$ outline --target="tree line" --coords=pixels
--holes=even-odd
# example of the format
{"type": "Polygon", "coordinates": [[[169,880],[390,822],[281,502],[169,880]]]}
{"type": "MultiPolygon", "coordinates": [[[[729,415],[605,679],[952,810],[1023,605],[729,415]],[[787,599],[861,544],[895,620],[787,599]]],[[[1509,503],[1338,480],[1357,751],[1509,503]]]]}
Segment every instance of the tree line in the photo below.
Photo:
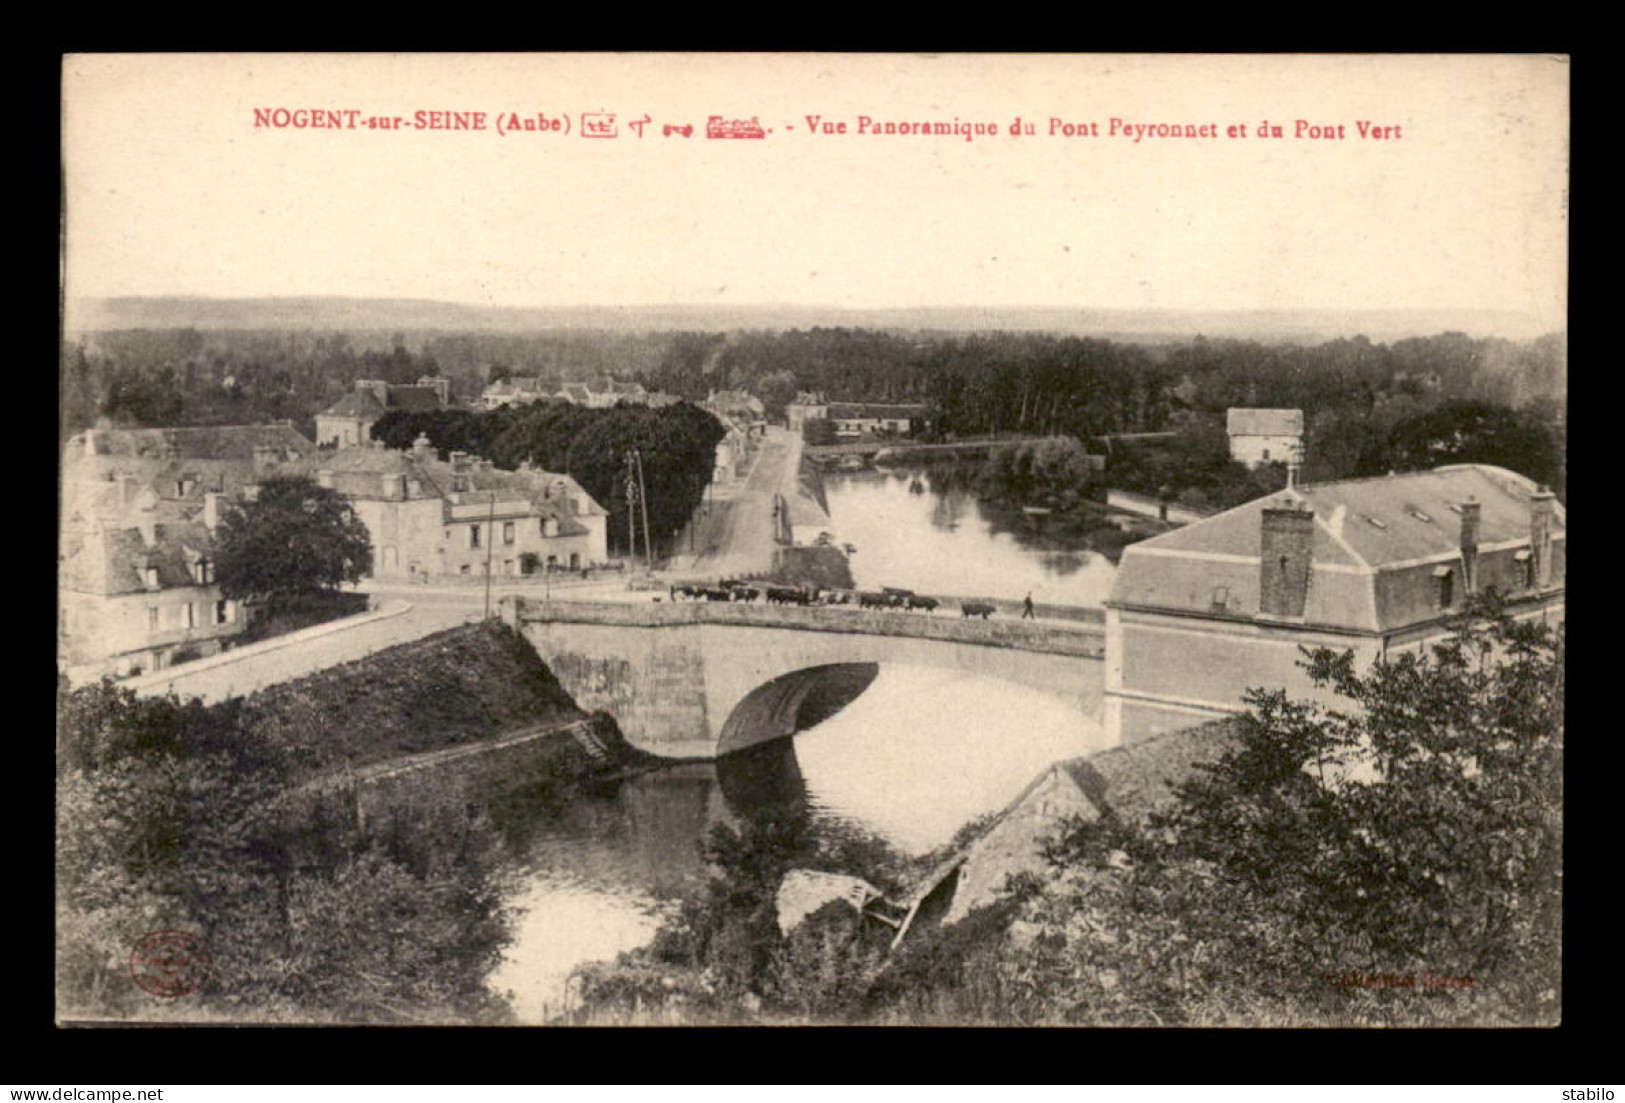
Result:
{"type": "Polygon", "coordinates": [[[139,424],[206,424],[290,419],[309,431],[315,414],[368,377],[404,384],[431,373],[451,377],[457,399],[469,403],[491,379],[532,374],[554,382],[616,375],[697,402],[713,390],[742,389],[759,395],[774,421],[801,391],[821,392],[834,401],[930,403],[936,409],[935,432],[956,437],[992,433],[1071,436],[1081,440],[1121,433],[1222,428],[1225,409],[1238,406],[1302,409],[1308,424],[1307,480],[1326,481],[1429,458],[1388,444],[1397,427],[1442,406],[1472,401],[1508,411],[1529,429],[1545,432],[1559,458],[1550,481],[1561,484],[1567,346],[1558,334],[1523,343],[1451,333],[1380,344],[1359,336],[1309,344],[1202,338],[1157,345],[1030,333],[944,334],[816,327],[809,330],[709,333],[371,334],[171,330],[101,332],[62,348],[63,433],[85,427],[102,415],[139,424]]]}

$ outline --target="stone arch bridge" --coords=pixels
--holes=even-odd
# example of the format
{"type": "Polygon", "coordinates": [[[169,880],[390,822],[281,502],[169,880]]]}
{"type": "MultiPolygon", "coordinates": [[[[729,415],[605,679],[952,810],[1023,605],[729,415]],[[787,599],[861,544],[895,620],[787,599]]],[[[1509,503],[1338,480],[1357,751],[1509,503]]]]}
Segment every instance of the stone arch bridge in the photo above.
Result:
{"type": "Polygon", "coordinates": [[[502,599],[502,618],[522,633],[582,708],[610,712],[630,742],[646,752],[673,758],[717,758],[800,730],[838,710],[866,688],[881,664],[900,663],[940,667],[997,679],[1059,697],[1077,708],[1081,718],[1098,716],[1102,681],[1104,628],[1079,621],[1076,627],[1042,623],[841,607],[755,606],[736,603],[603,603],[542,601],[515,596],[502,599]]]}

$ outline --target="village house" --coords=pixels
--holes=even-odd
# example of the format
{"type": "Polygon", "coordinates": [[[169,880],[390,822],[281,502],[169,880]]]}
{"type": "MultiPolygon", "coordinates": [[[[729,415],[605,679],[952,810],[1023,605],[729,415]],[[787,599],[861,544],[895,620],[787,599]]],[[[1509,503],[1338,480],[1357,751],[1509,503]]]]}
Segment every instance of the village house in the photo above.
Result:
{"type": "Polygon", "coordinates": [[[355,389],[316,416],[317,443],[324,447],[354,447],[370,442],[372,426],[387,413],[398,410],[408,412],[429,412],[450,408],[449,380],[436,377],[423,377],[414,385],[397,385],[378,380],[356,380],[355,389]]]}
{"type": "Polygon", "coordinates": [[[63,457],[61,543],[59,549],[59,657],[75,681],[107,674],[120,676],[163,668],[180,659],[208,656],[228,647],[248,626],[249,609],[224,598],[214,580],[214,535],[224,508],[266,472],[315,453],[315,445],[285,422],[268,425],[122,429],[99,426],[69,438],[63,457]]]}
{"type": "Polygon", "coordinates": [[[392,451],[373,441],[373,446],[324,452],[274,469],[269,473],[304,475],[343,494],[370,532],[373,556],[372,577],[423,581],[433,576],[523,575],[551,570],[574,570],[607,562],[607,513],[570,476],[523,466],[519,471],[500,471],[487,461],[457,451],[441,462],[426,437],[420,436],[409,451],[392,451]]]}
{"type": "Polygon", "coordinates": [[[1486,465],[1455,465],[1424,472],[1294,487],[1125,548],[1106,607],[1105,721],[1121,742],[1243,709],[1242,696],[1249,687],[1286,688],[1292,696],[1325,699],[1298,666],[1300,647],[1352,650],[1363,664],[1404,651],[1418,652],[1441,639],[1470,596],[1493,588],[1508,599],[1511,615],[1560,624],[1565,614],[1566,513],[1550,491],[1511,471],[1486,465]]]}
{"type": "Polygon", "coordinates": [[[725,421],[734,421],[750,430],[765,423],[765,406],[761,399],[743,390],[711,391],[702,404],[703,408],[725,421]]]}
{"type": "Polygon", "coordinates": [[[1231,458],[1252,468],[1275,462],[1294,464],[1301,462],[1303,453],[1304,420],[1302,410],[1292,409],[1230,408],[1226,414],[1231,458]]]}
{"type": "Polygon", "coordinates": [[[808,421],[827,420],[832,421],[835,437],[849,439],[868,434],[882,433],[905,434],[912,433],[930,418],[931,406],[924,404],[902,404],[827,402],[821,393],[802,392],[793,403],[786,405],[787,424],[792,431],[802,431],[808,421]]]}
{"type": "Polygon", "coordinates": [[[489,410],[515,405],[528,405],[538,402],[559,400],[558,389],[547,384],[540,377],[510,377],[490,384],[482,392],[480,401],[483,408],[489,410]]]}

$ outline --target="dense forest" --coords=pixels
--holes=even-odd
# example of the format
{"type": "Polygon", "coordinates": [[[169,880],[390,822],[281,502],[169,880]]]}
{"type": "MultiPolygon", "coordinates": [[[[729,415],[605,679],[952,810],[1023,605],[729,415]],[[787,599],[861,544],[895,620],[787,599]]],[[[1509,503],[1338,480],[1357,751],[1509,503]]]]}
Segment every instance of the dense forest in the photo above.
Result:
{"type": "Polygon", "coordinates": [[[1559,334],[1522,342],[1449,333],[1382,344],[1358,336],[1308,345],[1197,338],[1179,343],[1148,345],[1031,333],[939,334],[836,328],[766,332],[629,334],[601,332],[411,334],[160,330],[105,331],[64,346],[61,409],[65,434],[105,417],[134,424],[207,424],[289,419],[311,432],[314,415],[367,377],[401,383],[437,373],[451,379],[456,400],[471,403],[492,378],[534,374],[556,383],[613,376],[696,401],[718,389],[745,389],[760,396],[775,421],[799,391],[821,392],[834,401],[927,401],[937,409],[933,431],[947,438],[986,433],[1071,436],[1082,440],[1127,433],[1222,430],[1225,409],[1235,406],[1298,408],[1306,413],[1306,481],[1323,481],[1477,456],[1473,438],[1490,429],[1498,439],[1490,454],[1522,455],[1515,469],[1562,489],[1566,390],[1566,344],[1559,334]],[[1465,424],[1416,422],[1444,406],[1480,404],[1465,424]]]}

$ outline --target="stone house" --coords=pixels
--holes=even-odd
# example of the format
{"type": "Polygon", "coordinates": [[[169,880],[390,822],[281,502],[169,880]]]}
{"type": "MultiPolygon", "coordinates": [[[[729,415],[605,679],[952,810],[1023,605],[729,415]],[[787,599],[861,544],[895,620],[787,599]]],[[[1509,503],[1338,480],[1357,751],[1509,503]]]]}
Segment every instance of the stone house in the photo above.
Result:
{"type": "Polygon", "coordinates": [[[1294,487],[1125,548],[1106,607],[1105,722],[1123,742],[1242,709],[1242,696],[1249,687],[1285,688],[1295,697],[1320,697],[1299,665],[1301,646],[1351,650],[1362,663],[1405,650],[1420,651],[1447,635],[1449,621],[1474,593],[1493,588],[1508,598],[1511,615],[1560,624],[1565,616],[1566,512],[1550,491],[1513,472],[1486,465],[1455,465],[1424,472],[1294,487]]]}
{"type": "Polygon", "coordinates": [[[438,377],[423,377],[414,385],[397,385],[378,380],[356,380],[355,389],[316,416],[317,443],[324,447],[354,447],[370,443],[372,426],[387,413],[392,411],[427,412],[450,408],[449,381],[438,377]]]}
{"type": "Polygon", "coordinates": [[[59,536],[59,657],[75,680],[107,674],[124,675],[166,667],[179,656],[207,656],[228,647],[248,627],[250,610],[224,598],[213,578],[214,533],[224,508],[264,474],[283,464],[300,462],[316,452],[316,446],[286,422],[258,425],[128,429],[98,426],[69,438],[63,455],[61,524],[59,536]]]}
{"type": "Polygon", "coordinates": [[[571,476],[525,467],[518,471],[497,471],[489,461],[458,452],[441,462],[424,436],[408,451],[391,451],[374,441],[371,447],[339,449],[275,468],[268,473],[304,475],[343,494],[367,528],[372,540],[373,577],[413,580],[442,575],[516,575],[552,569],[567,570],[607,562],[607,514],[571,476]]]}
{"type": "Polygon", "coordinates": [[[1253,468],[1272,462],[1295,464],[1302,462],[1303,450],[1304,422],[1302,410],[1292,409],[1230,408],[1227,412],[1227,431],[1232,458],[1253,468]]]}

